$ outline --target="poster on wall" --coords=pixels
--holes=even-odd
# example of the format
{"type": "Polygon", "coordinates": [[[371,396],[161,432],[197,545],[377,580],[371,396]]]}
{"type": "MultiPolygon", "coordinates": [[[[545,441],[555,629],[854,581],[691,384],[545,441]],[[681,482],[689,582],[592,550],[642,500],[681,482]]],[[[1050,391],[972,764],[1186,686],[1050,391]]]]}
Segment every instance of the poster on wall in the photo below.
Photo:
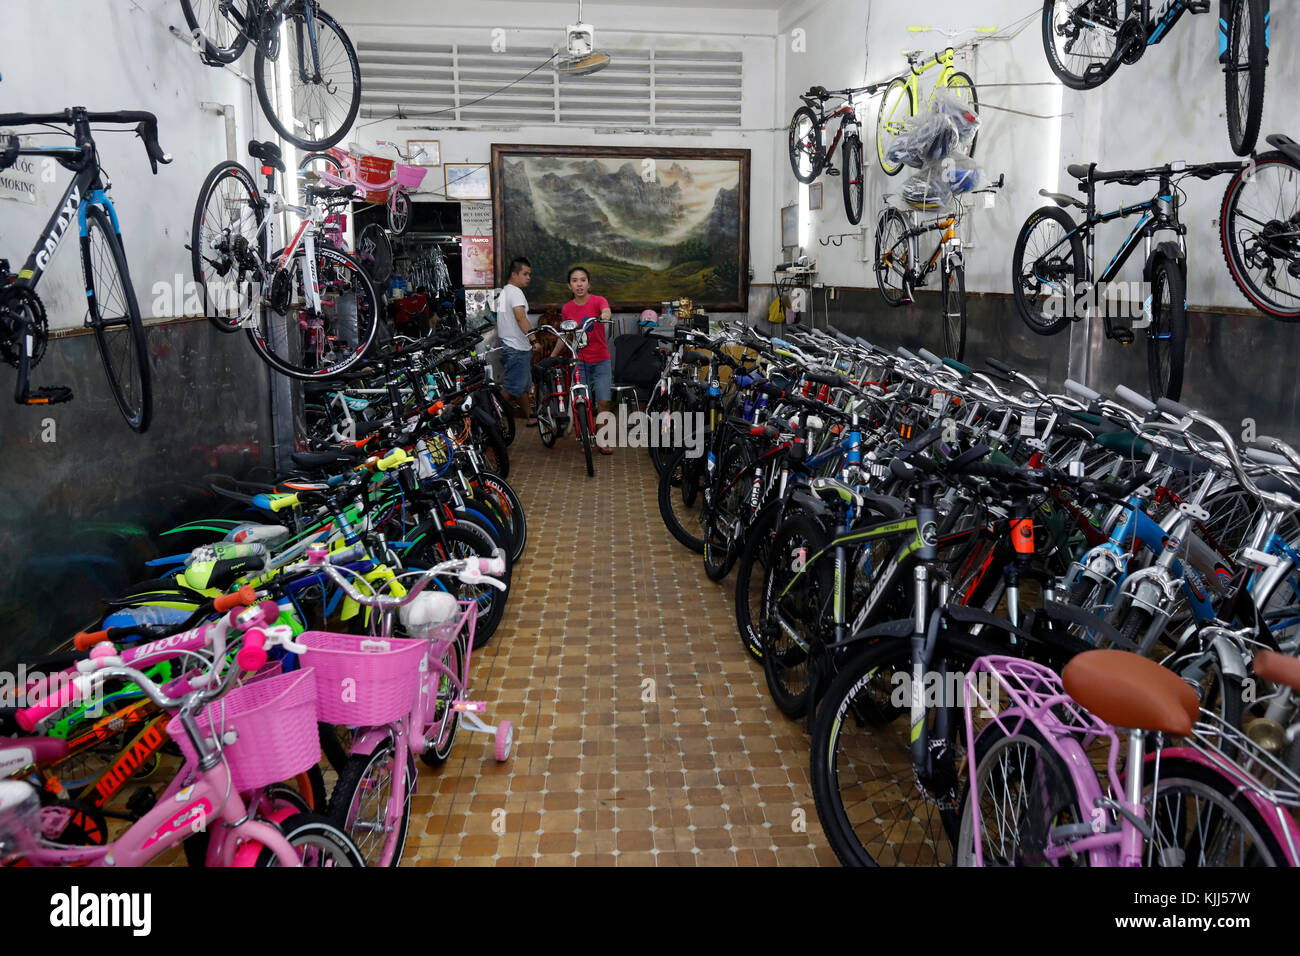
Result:
{"type": "MultiPolygon", "coordinates": [[[[34,204],[37,200],[39,170],[38,163],[42,161],[34,157],[18,156],[13,166],[0,171],[0,198],[34,204]]],[[[43,160],[47,162],[52,164],[52,160],[43,160]]]]}
{"type": "Polygon", "coordinates": [[[492,286],[494,278],[492,236],[462,236],[462,265],[463,285],[468,288],[486,288],[492,286]]]}
{"type": "Polygon", "coordinates": [[[528,256],[534,268],[528,299],[542,306],[558,305],[570,298],[565,279],[570,266],[585,265],[591,274],[593,291],[608,299],[616,312],[659,307],[662,301],[688,297],[711,312],[741,312],[748,308],[750,150],[507,145],[493,144],[492,160],[496,266],[503,273],[513,256],[528,256]]]}

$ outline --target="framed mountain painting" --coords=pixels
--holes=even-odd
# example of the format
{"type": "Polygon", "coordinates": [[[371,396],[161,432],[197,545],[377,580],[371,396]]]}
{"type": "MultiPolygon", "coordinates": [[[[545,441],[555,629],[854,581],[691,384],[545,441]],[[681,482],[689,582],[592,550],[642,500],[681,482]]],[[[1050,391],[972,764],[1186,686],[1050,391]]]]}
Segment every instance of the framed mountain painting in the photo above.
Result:
{"type": "Polygon", "coordinates": [[[615,312],[641,311],[685,296],[712,313],[748,311],[750,150],[507,145],[493,144],[491,166],[497,287],[507,282],[510,260],[523,255],[532,263],[532,281],[526,292],[531,309],[563,304],[571,298],[565,279],[571,266],[582,265],[591,275],[591,291],[608,299],[615,312]]]}

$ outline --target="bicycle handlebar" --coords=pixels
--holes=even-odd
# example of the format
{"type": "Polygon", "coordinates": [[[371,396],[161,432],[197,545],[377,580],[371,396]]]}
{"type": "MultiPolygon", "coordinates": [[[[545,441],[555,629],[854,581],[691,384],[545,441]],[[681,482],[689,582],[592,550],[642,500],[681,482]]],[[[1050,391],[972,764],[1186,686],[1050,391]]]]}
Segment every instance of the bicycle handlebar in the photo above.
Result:
{"type": "Polygon", "coordinates": [[[163,150],[158,142],[158,123],[156,115],[147,111],[131,110],[100,112],[91,112],[82,107],[71,107],[59,112],[39,114],[19,113],[0,114],[0,126],[53,124],[76,125],[82,122],[88,123],[136,124],[135,133],[142,139],[153,173],[157,173],[159,163],[170,164],[173,158],[163,150]]]}

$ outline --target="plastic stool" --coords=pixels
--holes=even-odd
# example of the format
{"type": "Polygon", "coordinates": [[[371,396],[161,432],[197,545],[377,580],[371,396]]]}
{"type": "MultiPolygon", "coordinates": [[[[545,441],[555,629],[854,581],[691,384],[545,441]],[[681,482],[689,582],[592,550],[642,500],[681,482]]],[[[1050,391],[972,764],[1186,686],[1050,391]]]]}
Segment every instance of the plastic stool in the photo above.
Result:
{"type": "Polygon", "coordinates": [[[623,405],[631,405],[637,412],[641,411],[639,400],[635,386],[614,384],[611,388],[611,409],[616,415],[618,406],[623,405]]]}

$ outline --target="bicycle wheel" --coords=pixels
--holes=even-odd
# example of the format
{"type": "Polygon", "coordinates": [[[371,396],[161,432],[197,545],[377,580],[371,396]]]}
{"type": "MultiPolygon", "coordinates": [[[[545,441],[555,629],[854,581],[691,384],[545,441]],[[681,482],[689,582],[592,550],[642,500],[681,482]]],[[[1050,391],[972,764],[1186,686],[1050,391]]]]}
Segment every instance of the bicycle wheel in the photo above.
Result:
{"type": "Polygon", "coordinates": [[[863,152],[861,140],[857,135],[851,135],[845,139],[843,147],[841,179],[846,216],[851,224],[860,224],[863,213],[865,186],[865,174],[863,166],[863,152]]]}
{"type": "Polygon", "coordinates": [[[391,244],[383,228],[372,222],[362,230],[357,242],[357,257],[373,284],[378,288],[385,287],[393,273],[393,256],[391,244]]]}
{"type": "Polygon", "coordinates": [[[402,739],[402,758],[395,757],[398,741],[391,734],[370,753],[351,755],[339,775],[330,799],[329,819],[351,839],[367,867],[399,865],[407,838],[416,770],[414,761],[402,739]],[[394,792],[396,759],[407,760],[408,785],[404,795],[394,792]],[[385,824],[389,802],[396,799],[403,802],[400,818],[394,828],[385,824]]]}
{"type": "Polygon", "coordinates": [[[1091,816],[1082,809],[1066,764],[1028,721],[1016,733],[1008,735],[998,724],[990,724],[976,740],[976,789],[979,794],[978,809],[971,799],[969,784],[963,794],[960,824],[954,855],[957,866],[975,866],[974,815],[979,810],[982,866],[1077,866],[1089,863],[1086,852],[1052,863],[1043,856],[1052,827],[1090,822],[1091,816]]]}
{"type": "Polygon", "coordinates": [[[811,108],[805,105],[795,110],[788,128],[788,152],[793,173],[798,181],[806,184],[811,183],[820,175],[825,163],[824,151],[821,141],[821,133],[816,114],[811,108]]]}
{"type": "Polygon", "coordinates": [[[688,448],[676,451],[660,478],[658,489],[659,510],[666,526],[675,539],[692,551],[703,555],[704,547],[704,536],[702,498],[699,494],[700,470],[697,463],[687,459],[688,448]]]}
{"type": "Polygon", "coordinates": [[[772,558],[765,573],[759,630],[762,641],[762,658],[769,691],[778,708],[787,716],[797,718],[806,715],[809,702],[809,662],[813,646],[823,643],[830,617],[834,578],[830,560],[819,560],[810,568],[805,564],[829,544],[829,536],[813,518],[799,513],[786,521],[778,531],[771,552],[772,558]]]}
{"type": "MultiPolygon", "coordinates": [[[[347,835],[325,817],[316,814],[304,813],[289,817],[279,825],[285,837],[298,853],[304,866],[333,867],[361,867],[365,865],[360,853],[347,835]]],[[[279,860],[271,849],[264,846],[256,862],[257,866],[268,867],[279,866],[279,860]]]]}
{"type": "Polygon", "coordinates": [[[411,209],[411,201],[406,190],[400,187],[393,187],[393,192],[388,205],[388,223],[393,234],[397,236],[403,235],[409,226],[411,209]]]}
{"type": "Polygon", "coordinates": [[[485,424],[473,419],[471,426],[471,439],[478,447],[488,470],[504,478],[508,477],[510,469],[509,452],[496,424],[485,424]]]}
{"type": "Polygon", "coordinates": [[[200,191],[192,223],[190,247],[194,280],[203,291],[205,315],[214,327],[225,333],[235,333],[254,311],[261,292],[265,255],[262,227],[265,211],[253,176],[238,162],[226,161],[211,169],[200,191]]]}
{"type": "Polygon", "coordinates": [[[254,79],[260,104],[270,124],[283,138],[304,150],[320,150],[334,145],[344,138],[354,122],[360,106],[361,78],[357,56],[349,37],[331,16],[314,4],[304,8],[301,4],[283,19],[279,54],[274,62],[269,61],[260,45],[254,63],[254,79]],[[276,86],[283,77],[288,78],[288,89],[272,91],[268,71],[277,73],[276,86]],[[312,19],[308,21],[304,9],[310,10],[312,19]]]}
{"type": "Polygon", "coordinates": [[[585,403],[575,403],[573,409],[576,431],[584,452],[587,476],[592,478],[595,474],[592,449],[593,439],[590,429],[589,406],[585,403]]]}
{"type": "Polygon", "coordinates": [[[102,206],[85,206],[87,234],[81,240],[82,262],[88,309],[87,321],[92,329],[113,397],[128,426],[138,434],[148,430],[152,415],[151,373],[145,331],[120,240],[102,206]]]}
{"type": "Polygon", "coordinates": [[[1248,156],[1254,149],[1258,138],[1264,102],[1268,46],[1268,27],[1266,20],[1264,0],[1234,0],[1227,25],[1227,60],[1225,67],[1226,114],[1231,145],[1237,156],[1248,156]]]}
{"type": "Polygon", "coordinates": [[[902,130],[903,126],[916,112],[916,104],[911,88],[903,77],[898,77],[885,88],[878,115],[876,139],[879,165],[886,175],[894,176],[902,169],[903,163],[890,163],[886,158],[886,154],[895,139],[902,130]]]}
{"type": "Polygon", "coordinates": [[[249,41],[247,30],[255,29],[257,25],[249,23],[251,0],[181,0],[181,8],[196,50],[217,63],[233,63],[241,56],[249,41]]]}
{"type": "Polygon", "coordinates": [[[517,425],[512,408],[503,396],[499,385],[494,385],[489,391],[489,397],[490,409],[496,418],[504,441],[507,446],[511,445],[515,439],[517,431],[517,425]]]}
{"type": "Polygon", "coordinates": [[[1154,401],[1164,396],[1176,401],[1180,398],[1183,381],[1187,323],[1185,293],[1185,281],[1180,264],[1161,257],[1152,273],[1151,308],[1151,324],[1148,330],[1148,367],[1150,392],[1154,401]]]}
{"type": "Polygon", "coordinates": [[[550,391],[540,382],[534,382],[534,409],[538,422],[538,433],[544,447],[551,448],[563,432],[563,428],[557,400],[546,398],[550,391]]]}
{"type": "Polygon", "coordinates": [[[1144,767],[1145,797],[1154,802],[1149,821],[1154,836],[1144,849],[1148,866],[1192,866],[1203,867],[1286,866],[1288,859],[1285,850],[1258,809],[1238,793],[1239,786],[1210,767],[1177,755],[1162,755],[1159,764],[1159,779],[1155,779],[1156,764],[1149,759],[1144,767]]]}
{"type": "Polygon", "coordinates": [[[736,563],[735,616],[742,645],[752,658],[761,661],[763,655],[761,635],[758,624],[761,618],[763,587],[776,533],[779,502],[773,501],[763,507],[746,533],[744,544],[736,563]]]}
{"type": "MultiPolygon", "coordinates": [[[[497,544],[488,533],[473,525],[459,522],[451,527],[443,527],[437,518],[421,525],[407,539],[410,544],[403,563],[408,570],[424,570],[438,563],[475,556],[489,559],[498,548],[497,544]]],[[[439,583],[460,601],[474,601],[478,607],[473,649],[481,649],[493,635],[501,620],[508,597],[512,566],[507,555],[506,572],[498,577],[508,587],[504,593],[489,586],[469,584],[454,578],[439,583]]]]}
{"type": "Polygon", "coordinates": [[[964,267],[959,265],[943,269],[942,286],[942,306],[944,311],[943,334],[945,355],[959,361],[963,360],[966,337],[966,325],[967,315],[964,267]]]}
{"type": "Polygon", "coordinates": [[[752,514],[750,496],[753,489],[753,475],[750,469],[758,457],[748,442],[740,441],[729,446],[721,457],[718,472],[718,496],[709,512],[705,530],[704,568],[710,580],[719,581],[729,572],[737,557],[737,547],[752,514]]]}
{"type": "Polygon", "coordinates": [[[867,648],[839,672],[817,709],[811,737],[811,780],[818,816],[831,847],[845,866],[908,865],[948,865],[953,859],[951,836],[957,835],[959,803],[958,782],[965,761],[964,724],[960,696],[949,693],[977,656],[998,651],[966,638],[941,634],[930,663],[930,674],[944,692],[929,711],[930,745],[935,768],[926,784],[918,780],[912,760],[907,703],[911,664],[910,640],[886,639],[867,648]],[[939,710],[945,710],[946,734],[936,734],[939,710]]]}
{"type": "Polygon", "coordinates": [[[500,475],[485,471],[472,476],[470,480],[471,489],[476,496],[492,502],[499,510],[507,523],[509,533],[513,543],[511,558],[515,562],[522,556],[527,540],[527,521],[523,506],[513,489],[500,475]]]}
{"type": "Polygon", "coordinates": [[[355,258],[332,248],[316,248],[315,266],[321,293],[321,312],[313,315],[307,308],[304,293],[305,249],[300,249],[286,268],[277,272],[271,283],[271,295],[263,301],[257,323],[246,328],[251,343],[261,358],[283,375],[300,379],[319,379],[343,373],[361,361],[373,341],[378,327],[380,301],[368,276],[355,258]]]}
{"type": "MultiPolygon", "coordinates": [[[[449,757],[459,724],[459,712],[453,708],[458,695],[457,684],[445,673],[439,674],[435,701],[427,713],[428,725],[423,729],[427,747],[421,754],[421,760],[427,765],[434,768],[441,767],[449,757]]],[[[442,666],[453,675],[462,673],[465,652],[464,641],[458,638],[450,643],[441,661],[442,666]]]]}
{"type": "Polygon", "coordinates": [[[1033,212],[1019,231],[1013,255],[1012,286],[1017,312],[1031,331],[1041,335],[1056,334],[1070,322],[1077,291],[1084,283],[1084,251],[1075,223],[1065,212],[1054,206],[1045,206],[1033,212]]]}
{"type": "Polygon", "coordinates": [[[880,294],[888,305],[898,307],[908,301],[905,277],[911,267],[907,222],[900,211],[887,207],[881,214],[877,224],[875,240],[874,270],[880,294]]]}
{"type": "MultiPolygon", "coordinates": [[[[946,88],[949,93],[953,95],[965,105],[971,113],[979,117],[979,103],[977,91],[973,79],[967,74],[960,71],[954,71],[949,77],[946,88]]],[[[978,136],[978,129],[970,142],[967,154],[970,158],[974,158],[978,136]]]]}
{"type": "Polygon", "coordinates": [[[308,187],[320,187],[329,185],[321,182],[321,174],[326,173],[340,177],[344,176],[342,164],[329,152],[314,152],[304,155],[298,166],[299,198],[300,203],[307,204],[309,200],[306,191],[308,187]]]}
{"type": "Polygon", "coordinates": [[[1042,16],[1042,43],[1050,67],[1063,84],[1074,90],[1087,90],[1102,85],[1118,68],[1119,63],[1109,64],[1115,51],[1119,28],[1124,19],[1118,0],[1044,0],[1042,16]]]}
{"type": "Polygon", "coordinates": [[[1223,253],[1234,282],[1250,303],[1270,317],[1287,322],[1300,321],[1300,168],[1279,150],[1258,155],[1254,163],[1233,176],[1226,189],[1220,217],[1220,236],[1223,253]]]}

